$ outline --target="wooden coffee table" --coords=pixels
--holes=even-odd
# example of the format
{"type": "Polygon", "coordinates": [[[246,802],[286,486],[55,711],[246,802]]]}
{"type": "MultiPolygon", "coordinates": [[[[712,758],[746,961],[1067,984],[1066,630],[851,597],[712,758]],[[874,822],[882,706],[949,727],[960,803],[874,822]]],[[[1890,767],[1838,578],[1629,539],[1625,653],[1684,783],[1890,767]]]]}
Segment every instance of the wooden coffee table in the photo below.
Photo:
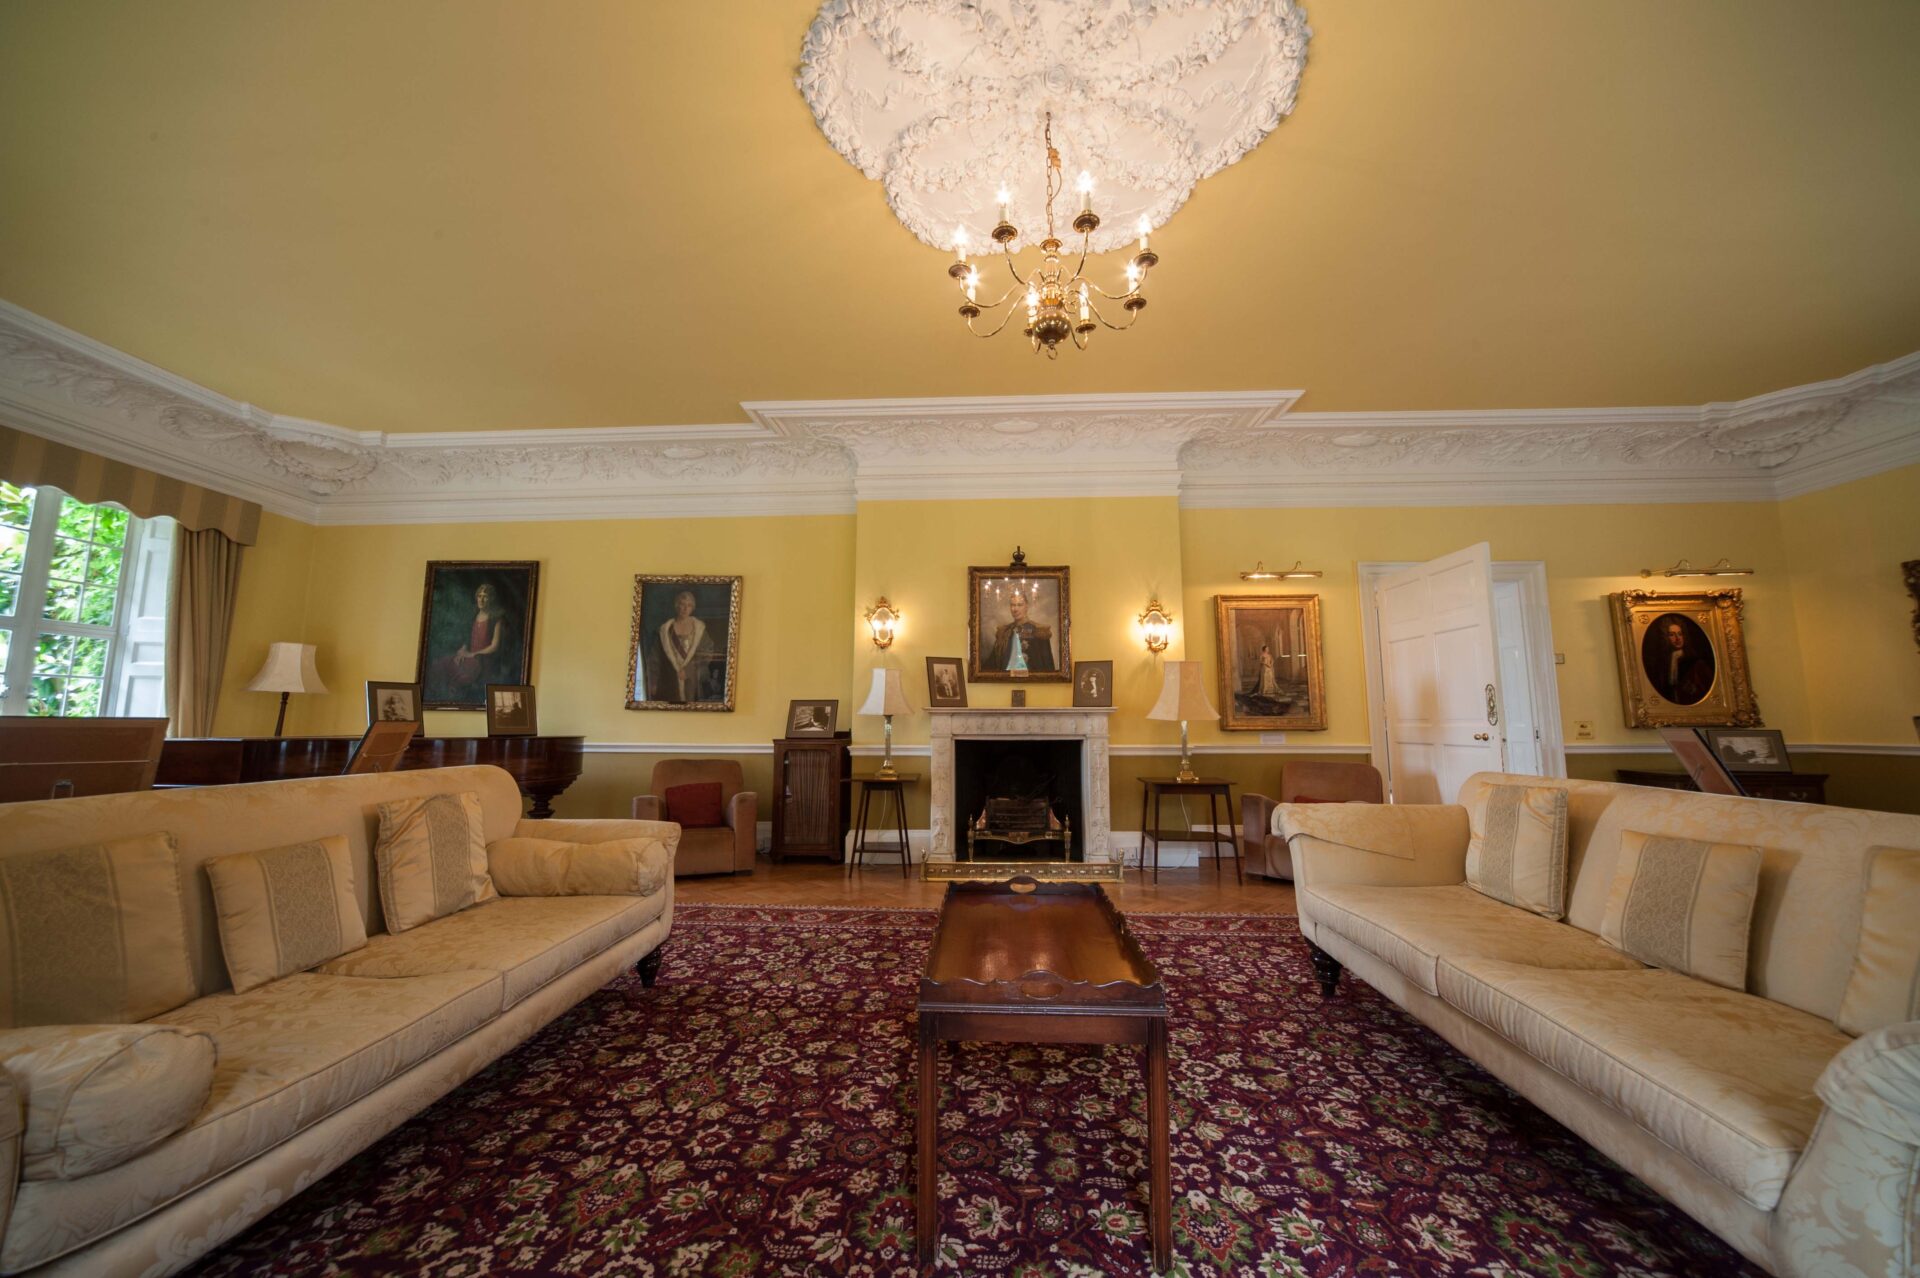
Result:
{"type": "Polygon", "coordinates": [[[956,882],[948,888],[918,995],[919,1069],[917,1243],[920,1262],[931,1260],[938,1228],[936,1196],[939,1044],[943,1041],[979,1041],[1145,1045],[1150,1186],[1149,1229],[1155,1271],[1171,1267],[1171,1235],[1167,1034],[1167,1004],[1160,974],[1142,952],[1121,915],[1098,885],[1019,878],[1006,882],[956,882]]]}

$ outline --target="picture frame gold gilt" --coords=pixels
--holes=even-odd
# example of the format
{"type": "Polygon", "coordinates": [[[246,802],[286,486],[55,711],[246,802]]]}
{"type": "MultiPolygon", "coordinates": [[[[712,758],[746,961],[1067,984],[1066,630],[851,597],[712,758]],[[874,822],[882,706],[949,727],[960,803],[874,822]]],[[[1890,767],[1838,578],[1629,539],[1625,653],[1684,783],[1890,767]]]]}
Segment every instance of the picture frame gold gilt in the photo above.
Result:
{"type": "Polygon", "coordinates": [[[736,575],[638,575],[634,579],[630,658],[626,688],[626,709],[733,712],[737,695],[743,579],[736,575]]]}
{"type": "Polygon", "coordinates": [[[1608,595],[1625,721],[1627,727],[1754,727],[1762,723],[1749,672],[1743,626],[1743,593],[1738,587],[1688,592],[1621,591],[1608,595]]]}
{"type": "Polygon", "coordinates": [[[968,633],[967,680],[979,683],[1070,683],[1072,678],[1070,599],[1070,569],[1065,566],[1030,566],[1022,550],[1017,546],[1009,565],[968,567],[968,633]]]}
{"type": "Polygon", "coordinates": [[[1215,595],[1219,691],[1220,728],[1231,731],[1326,730],[1327,722],[1320,602],[1318,594],[1215,595]]]}

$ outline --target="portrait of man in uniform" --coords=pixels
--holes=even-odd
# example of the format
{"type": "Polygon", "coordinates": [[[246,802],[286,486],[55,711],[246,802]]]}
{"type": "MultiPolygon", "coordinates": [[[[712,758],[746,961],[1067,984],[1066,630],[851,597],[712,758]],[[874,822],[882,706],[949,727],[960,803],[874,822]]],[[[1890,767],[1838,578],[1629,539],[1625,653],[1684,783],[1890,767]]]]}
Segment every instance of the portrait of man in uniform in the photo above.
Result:
{"type": "Polygon", "coordinates": [[[1069,681],[1072,665],[1069,651],[1067,568],[1032,568],[1021,562],[1004,569],[970,568],[970,642],[968,678],[981,681],[1069,681]]]}

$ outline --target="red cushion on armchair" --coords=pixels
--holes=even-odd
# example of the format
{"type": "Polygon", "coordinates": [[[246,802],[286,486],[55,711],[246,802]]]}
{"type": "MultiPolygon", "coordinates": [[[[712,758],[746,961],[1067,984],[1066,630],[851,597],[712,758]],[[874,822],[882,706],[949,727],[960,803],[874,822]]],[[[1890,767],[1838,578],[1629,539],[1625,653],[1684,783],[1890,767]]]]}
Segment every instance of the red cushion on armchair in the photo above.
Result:
{"type": "Polygon", "coordinates": [[[662,795],[665,820],[677,823],[688,829],[722,827],[724,823],[722,798],[723,788],[719,782],[704,782],[667,787],[662,795]]]}
{"type": "Polygon", "coordinates": [[[1346,800],[1323,798],[1307,795],[1299,795],[1285,801],[1290,803],[1299,804],[1343,803],[1348,801],[1346,800]]]}

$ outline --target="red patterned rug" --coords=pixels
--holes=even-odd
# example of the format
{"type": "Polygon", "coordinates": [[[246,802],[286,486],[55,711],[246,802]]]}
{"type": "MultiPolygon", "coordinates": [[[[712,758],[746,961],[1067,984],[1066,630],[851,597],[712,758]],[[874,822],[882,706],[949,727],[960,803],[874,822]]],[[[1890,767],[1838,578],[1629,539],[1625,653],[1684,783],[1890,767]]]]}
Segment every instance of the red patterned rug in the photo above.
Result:
{"type": "MultiPolygon", "coordinates": [[[[624,976],[207,1261],[203,1274],[552,1274],[873,1276],[912,1274],[913,997],[933,912],[688,906],[680,907],[656,989],[624,976]]],[[[1321,1003],[1294,919],[1270,916],[1129,916],[1167,980],[1172,1006],[1175,1274],[1188,1275],[1686,1276],[1756,1274],[1706,1231],[1351,977],[1332,1003],[1321,1003]]],[[[941,1272],[1023,1278],[1146,1274],[1144,1126],[1137,1048],[948,1047],[942,1105],[941,1272]]]]}

